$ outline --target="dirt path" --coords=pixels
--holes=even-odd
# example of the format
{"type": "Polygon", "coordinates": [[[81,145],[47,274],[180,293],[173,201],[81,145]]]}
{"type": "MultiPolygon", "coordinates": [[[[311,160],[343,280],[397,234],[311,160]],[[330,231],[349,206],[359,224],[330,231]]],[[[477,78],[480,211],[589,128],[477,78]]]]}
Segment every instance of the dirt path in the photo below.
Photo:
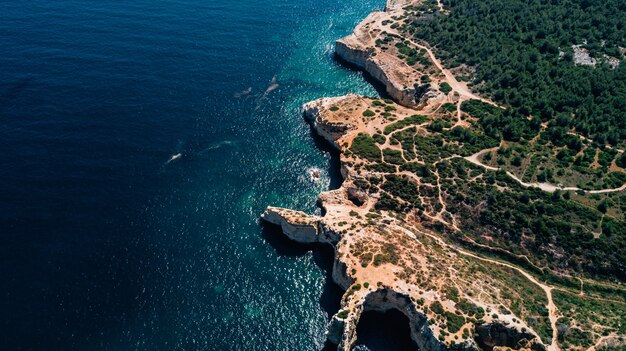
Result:
{"type": "Polygon", "coordinates": [[[466,98],[462,97],[461,96],[456,104],[456,116],[457,120],[453,126],[449,129],[452,129],[458,126],[466,128],[470,128],[471,124],[466,121],[465,122],[462,118],[462,113],[461,106],[463,102],[467,100],[466,98]]]}
{"type": "MultiPolygon", "coordinates": [[[[568,132],[567,134],[575,136],[579,138],[581,140],[591,143],[595,142],[592,139],[588,138],[573,132],[568,132]]],[[[612,146],[607,144],[607,145],[604,146],[607,148],[616,150],[620,153],[624,153],[624,151],[623,149],[615,148],[612,146]]]]}
{"type": "Polygon", "coordinates": [[[616,192],[626,190],[626,184],[624,184],[624,185],[618,188],[611,189],[595,190],[585,191],[586,193],[593,194],[598,194],[616,192]]]}
{"type": "Polygon", "coordinates": [[[542,183],[538,182],[528,183],[524,182],[511,172],[507,171],[506,170],[506,174],[511,178],[518,182],[518,183],[524,187],[535,187],[547,192],[555,192],[556,190],[571,191],[576,191],[581,189],[574,187],[560,187],[553,185],[549,183],[542,183]]]}
{"type": "MultiPolygon", "coordinates": [[[[578,191],[583,189],[576,187],[562,187],[553,185],[549,183],[532,182],[532,183],[523,182],[519,177],[508,171],[505,171],[507,175],[524,187],[534,187],[550,193],[554,192],[558,190],[563,191],[578,191]]],[[[476,165],[492,171],[499,171],[501,168],[494,167],[483,164],[479,159],[480,156],[486,153],[498,150],[500,148],[498,147],[482,150],[475,154],[464,158],[466,160],[476,165]]],[[[620,187],[616,188],[597,190],[582,190],[587,194],[599,194],[617,192],[626,190],[626,183],[620,187]]]]}
{"type": "Polygon", "coordinates": [[[437,0],[438,8],[440,12],[445,12],[445,10],[443,6],[443,4],[441,0],[437,0]]]}
{"type": "Polygon", "coordinates": [[[599,338],[595,345],[592,346],[585,351],[594,351],[598,349],[600,347],[602,347],[602,343],[603,343],[607,340],[615,339],[619,339],[619,336],[617,335],[606,335],[608,336],[603,336],[599,338]]]}
{"type": "Polygon", "coordinates": [[[450,71],[444,67],[434,54],[431,49],[426,46],[420,44],[410,39],[406,39],[406,35],[403,35],[396,30],[388,31],[401,37],[413,45],[421,49],[424,49],[428,54],[431,60],[439,70],[443,73],[446,78],[446,82],[452,87],[453,91],[457,92],[460,95],[469,99],[479,100],[494,106],[500,106],[495,103],[487,99],[481,97],[471,92],[464,84],[460,83],[450,71]]]}
{"type": "Polygon", "coordinates": [[[470,156],[464,158],[468,161],[474,164],[482,167],[488,170],[497,171],[500,169],[498,168],[486,165],[480,162],[479,157],[485,154],[491,152],[496,151],[500,148],[498,147],[493,147],[495,148],[485,149],[480,151],[470,156]]]}
{"type": "MultiPolygon", "coordinates": [[[[547,347],[547,351],[559,351],[560,349],[558,345],[558,331],[556,326],[558,318],[556,305],[554,303],[552,293],[553,288],[540,282],[530,274],[518,267],[508,263],[482,257],[454,246],[448,244],[440,238],[436,236],[414,228],[415,231],[427,236],[436,241],[443,247],[449,248],[463,255],[483,261],[513,269],[521,274],[532,283],[540,287],[546,294],[548,302],[546,305],[548,311],[550,323],[553,330],[551,344],[547,347]]],[[[396,226],[407,233],[411,231],[400,226],[396,226]]],[[[412,237],[416,236],[412,233],[410,233],[412,237]]]]}

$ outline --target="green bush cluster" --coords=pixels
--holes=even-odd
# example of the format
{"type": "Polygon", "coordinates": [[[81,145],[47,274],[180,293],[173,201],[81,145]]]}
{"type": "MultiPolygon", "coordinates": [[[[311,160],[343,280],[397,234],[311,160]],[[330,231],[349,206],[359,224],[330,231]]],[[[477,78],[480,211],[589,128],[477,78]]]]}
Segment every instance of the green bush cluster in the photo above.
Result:
{"type": "Polygon", "coordinates": [[[442,82],[439,86],[439,90],[445,94],[447,94],[446,95],[452,91],[452,88],[449,83],[445,82],[442,82]]]}
{"type": "Polygon", "coordinates": [[[569,129],[574,129],[602,144],[607,142],[616,145],[626,140],[626,128],[615,128],[623,124],[626,96],[626,66],[623,61],[624,54],[620,48],[626,47],[626,6],[623,0],[544,1],[540,0],[459,0],[445,2],[450,14],[443,16],[417,16],[406,29],[417,38],[437,45],[437,55],[451,68],[465,63],[476,70],[471,84],[478,86],[478,91],[490,95],[497,101],[507,106],[507,111],[497,117],[513,124],[505,131],[509,123],[498,123],[495,129],[487,132],[501,132],[514,138],[524,131],[520,128],[529,115],[537,119],[535,125],[542,121],[558,121],[569,129]],[[582,45],[599,64],[593,66],[574,65],[572,45],[582,45]],[[606,63],[605,55],[622,61],[616,69],[606,63]]]}
{"type": "Polygon", "coordinates": [[[388,163],[399,165],[403,165],[405,161],[402,157],[402,153],[401,151],[385,148],[387,149],[383,149],[383,153],[384,161],[388,163]]]}
{"type": "Polygon", "coordinates": [[[381,158],[381,152],[374,139],[369,135],[365,133],[359,133],[354,139],[350,147],[350,151],[356,155],[367,160],[374,162],[380,162],[381,158]]]}
{"type": "Polygon", "coordinates": [[[413,115],[392,124],[387,125],[384,130],[384,134],[387,135],[395,131],[406,127],[412,125],[420,124],[428,121],[428,117],[421,115],[413,115]]]}

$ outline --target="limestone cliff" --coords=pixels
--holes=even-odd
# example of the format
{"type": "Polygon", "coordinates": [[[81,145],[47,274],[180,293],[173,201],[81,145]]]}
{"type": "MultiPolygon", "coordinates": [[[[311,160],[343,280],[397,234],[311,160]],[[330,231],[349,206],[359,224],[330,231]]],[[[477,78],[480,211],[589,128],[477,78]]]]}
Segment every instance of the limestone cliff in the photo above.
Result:
{"type": "Polygon", "coordinates": [[[428,66],[411,64],[407,63],[397,51],[396,47],[387,45],[390,37],[398,37],[389,26],[393,17],[401,16],[403,12],[402,8],[412,1],[389,1],[385,11],[376,11],[372,13],[355,28],[352,34],[336,41],[336,55],[345,61],[365,71],[385,87],[385,91],[399,104],[409,107],[417,107],[425,103],[426,99],[443,99],[444,97],[436,88],[436,81],[426,83],[416,79],[423,75],[428,66]]]}
{"type": "MultiPolygon", "coordinates": [[[[402,218],[375,210],[379,197],[360,187],[363,174],[355,170],[355,156],[349,152],[351,142],[360,132],[384,129],[385,119],[365,117],[359,112],[371,107],[376,100],[353,95],[343,97],[322,99],[306,104],[303,110],[317,132],[341,150],[342,173],[345,178],[341,188],[322,193],[317,201],[325,210],[325,216],[311,216],[298,211],[269,207],[262,217],[266,221],[281,227],[286,236],[300,243],[325,243],[333,246],[336,254],[332,275],[334,281],[346,291],[341,304],[341,311],[330,320],[327,336],[329,340],[339,344],[341,350],[349,350],[356,340],[356,327],[363,311],[397,309],[409,317],[412,337],[422,351],[459,350],[475,350],[478,342],[489,347],[500,345],[519,349],[542,346],[535,332],[517,316],[501,309],[499,300],[486,296],[477,298],[484,289],[495,289],[503,294],[507,288],[506,283],[493,278],[494,268],[484,269],[480,261],[459,253],[426,231],[412,218],[402,218]],[[472,286],[464,287],[465,281],[476,282],[472,286]]],[[[396,118],[406,118],[416,111],[395,105],[396,118]]]]}
{"type": "Polygon", "coordinates": [[[378,52],[372,44],[369,30],[372,26],[386,18],[390,14],[383,12],[374,12],[367,17],[355,30],[351,35],[341,39],[336,42],[336,54],[342,59],[364,70],[380,83],[384,85],[387,93],[393,98],[401,104],[407,106],[417,106],[420,102],[416,98],[415,81],[411,79],[411,75],[398,71],[397,68],[405,64],[395,56],[382,52],[378,52]]]}
{"type": "MultiPolygon", "coordinates": [[[[430,179],[428,184],[415,174],[422,166],[428,172],[428,164],[422,159],[412,162],[411,172],[392,160],[404,157],[404,145],[390,133],[408,130],[416,136],[430,133],[424,126],[440,115],[444,104],[459,106],[463,98],[472,98],[463,86],[449,77],[430,59],[425,49],[408,45],[394,30],[390,19],[402,13],[404,6],[416,2],[409,0],[390,0],[385,11],[373,12],[347,37],[337,41],[336,50],[338,56],[363,69],[383,84],[394,101],[351,95],[317,100],[303,105],[303,113],[318,134],[340,151],[343,184],[339,189],[323,192],[317,201],[324,210],[324,216],[311,216],[301,212],[271,207],[261,216],[264,221],[280,226],[286,236],[300,243],[322,243],[332,245],[336,254],[331,278],[345,291],[339,312],[330,319],[327,334],[328,340],[339,345],[339,350],[350,350],[357,338],[356,329],[362,313],[371,310],[382,311],[397,309],[409,318],[411,337],[422,351],[497,349],[501,347],[524,350],[545,348],[540,331],[526,323],[537,304],[550,305],[540,285],[520,290],[516,285],[528,278],[520,271],[509,265],[486,259],[458,249],[424,226],[422,217],[454,228],[455,222],[436,204],[428,205],[426,201],[437,200],[433,194],[439,184],[430,179]],[[426,190],[416,194],[414,201],[423,203],[420,208],[408,211],[407,200],[389,198],[394,189],[380,189],[390,175],[426,190]],[[421,60],[408,62],[402,52],[410,49],[421,60]],[[441,82],[451,83],[452,93],[442,93],[437,88],[441,82]]],[[[463,125],[460,110],[457,106],[458,125],[463,125]]]]}

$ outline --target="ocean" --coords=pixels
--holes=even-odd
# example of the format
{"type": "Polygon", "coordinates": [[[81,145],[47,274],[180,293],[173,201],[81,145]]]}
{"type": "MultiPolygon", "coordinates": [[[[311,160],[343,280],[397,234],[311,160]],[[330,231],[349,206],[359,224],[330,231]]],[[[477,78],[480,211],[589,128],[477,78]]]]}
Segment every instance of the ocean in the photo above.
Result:
{"type": "Polygon", "coordinates": [[[319,192],[340,185],[337,155],[314,135],[298,109],[305,102],[320,97],[342,95],[350,92],[374,96],[378,93],[361,73],[345,68],[333,59],[333,40],[346,35],[372,10],[385,6],[383,0],[243,0],[239,1],[191,0],[42,0],[20,1],[1,0],[0,5],[0,154],[0,251],[1,311],[0,350],[320,350],[325,347],[324,331],[330,316],[337,311],[342,291],[328,280],[333,251],[290,243],[273,228],[260,225],[258,218],[268,204],[319,213],[315,201],[319,192]],[[322,170],[322,181],[314,182],[307,174],[313,167],[322,170]]]}

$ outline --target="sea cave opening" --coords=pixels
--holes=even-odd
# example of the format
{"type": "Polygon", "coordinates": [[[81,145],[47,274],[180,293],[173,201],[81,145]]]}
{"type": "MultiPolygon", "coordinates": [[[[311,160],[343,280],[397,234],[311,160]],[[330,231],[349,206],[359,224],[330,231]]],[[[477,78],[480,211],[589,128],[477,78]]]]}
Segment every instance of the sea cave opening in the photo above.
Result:
{"type": "Polygon", "coordinates": [[[419,349],[410,336],[410,321],[402,312],[394,308],[385,312],[373,311],[366,311],[362,314],[357,326],[357,338],[355,350],[363,351],[367,350],[374,351],[415,351],[419,349]]]}

